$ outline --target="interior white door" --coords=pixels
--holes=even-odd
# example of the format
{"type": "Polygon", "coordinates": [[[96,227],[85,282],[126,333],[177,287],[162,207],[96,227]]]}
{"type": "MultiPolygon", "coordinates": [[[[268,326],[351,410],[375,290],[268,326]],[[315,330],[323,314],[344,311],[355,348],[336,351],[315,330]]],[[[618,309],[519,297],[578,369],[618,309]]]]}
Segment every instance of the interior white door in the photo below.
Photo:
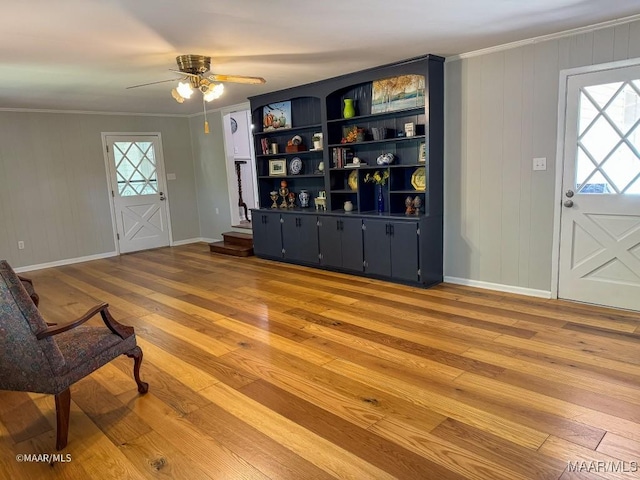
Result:
{"type": "Polygon", "coordinates": [[[161,146],[159,137],[152,135],[121,136],[107,135],[106,140],[110,171],[112,193],[120,254],[129,252],[166,246],[170,245],[170,231],[168,223],[168,206],[161,146]]]}
{"type": "Polygon", "coordinates": [[[565,137],[563,166],[559,277],[558,282],[558,296],[562,298],[640,311],[640,65],[569,76],[567,80],[565,137]]]}

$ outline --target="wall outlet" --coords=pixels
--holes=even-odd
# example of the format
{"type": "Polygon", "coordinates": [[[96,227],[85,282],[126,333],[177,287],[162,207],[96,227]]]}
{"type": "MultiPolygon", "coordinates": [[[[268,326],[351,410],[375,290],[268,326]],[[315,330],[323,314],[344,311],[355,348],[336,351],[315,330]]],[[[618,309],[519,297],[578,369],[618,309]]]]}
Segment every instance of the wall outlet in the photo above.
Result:
{"type": "Polygon", "coordinates": [[[219,208],[216,207],[215,209],[215,213],[218,214],[219,214],[219,208]]]}
{"type": "Polygon", "coordinates": [[[167,180],[176,180],[176,178],[177,178],[175,173],[168,173],[167,176],[167,180]]]}
{"type": "Polygon", "coordinates": [[[18,248],[19,250],[23,250],[25,248],[25,244],[24,241],[18,241],[18,248]]]}
{"type": "Polygon", "coordinates": [[[541,157],[539,158],[533,158],[533,170],[536,171],[542,171],[546,170],[546,157],[541,157]]]}

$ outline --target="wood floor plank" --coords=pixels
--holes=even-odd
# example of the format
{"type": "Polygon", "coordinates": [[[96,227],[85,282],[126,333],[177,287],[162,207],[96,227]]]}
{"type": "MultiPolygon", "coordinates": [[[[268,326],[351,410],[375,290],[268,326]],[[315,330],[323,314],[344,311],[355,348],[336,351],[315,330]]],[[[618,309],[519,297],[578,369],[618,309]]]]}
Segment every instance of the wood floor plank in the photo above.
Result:
{"type": "Polygon", "coordinates": [[[186,461],[194,463],[214,478],[241,478],[267,480],[267,476],[215,438],[201,431],[181,413],[176,411],[159,399],[151,392],[141,397],[133,393],[124,393],[118,398],[134,413],[145,421],[175,449],[179,451],[186,461]]]}
{"type": "Polygon", "coordinates": [[[519,445],[537,449],[547,437],[546,433],[520,425],[498,416],[437,393],[430,392],[419,386],[415,386],[405,381],[397,380],[386,374],[372,371],[368,369],[347,361],[337,359],[322,367],[329,370],[349,376],[393,394],[401,397],[420,405],[427,406],[438,413],[487,431],[519,445]]]}
{"type": "Polygon", "coordinates": [[[338,477],[359,478],[391,479],[395,477],[366,461],[323,438],[309,431],[302,426],[285,418],[268,408],[223,384],[216,384],[201,393],[222,408],[280,443],[328,473],[338,477]]]}
{"type": "MultiPolygon", "coordinates": [[[[137,341],[145,353],[140,376],[151,385],[147,395],[138,394],[131,359],[122,356],[73,385],[69,437],[70,463],[17,463],[16,453],[55,453],[55,409],[53,395],[0,391],[0,478],[23,479],[235,478],[264,480],[426,478],[449,479],[598,480],[637,478],[637,472],[605,471],[587,461],[615,462],[628,468],[640,457],[640,321],[636,313],[449,284],[426,289],[251,257],[241,259],[210,253],[207,243],[193,243],[29,272],[41,299],[40,310],[47,320],[62,323],[76,318],[98,302],[108,301],[114,318],[135,328],[137,341]]],[[[88,325],[105,327],[98,315],[88,325]]]]}
{"type": "Polygon", "coordinates": [[[456,475],[447,469],[366,429],[355,425],[333,414],[266,382],[259,380],[239,389],[241,392],[262,405],[312,432],[352,453],[398,478],[413,478],[436,479],[445,477],[455,480],[456,475]]]}
{"type": "Polygon", "coordinates": [[[570,442],[550,436],[540,448],[539,451],[544,454],[572,464],[574,468],[581,469],[586,469],[586,473],[595,473],[599,475],[604,474],[605,478],[624,480],[630,480],[637,477],[638,471],[625,470],[616,459],[603,453],[594,451],[590,449],[573,444],[570,442]]]}

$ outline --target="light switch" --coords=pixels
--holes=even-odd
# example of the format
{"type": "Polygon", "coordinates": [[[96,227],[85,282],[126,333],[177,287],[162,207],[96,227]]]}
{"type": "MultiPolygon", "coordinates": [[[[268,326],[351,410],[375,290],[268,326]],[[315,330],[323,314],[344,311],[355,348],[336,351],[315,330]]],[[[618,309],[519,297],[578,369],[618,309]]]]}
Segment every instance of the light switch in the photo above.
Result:
{"type": "Polygon", "coordinates": [[[542,171],[546,170],[546,157],[540,157],[538,158],[533,158],[533,170],[536,171],[542,171]]]}
{"type": "Polygon", "coordinates": [[[176,174],[174,173],[168,173],[167,176],[167,180],[176,180],[176,174]]]}

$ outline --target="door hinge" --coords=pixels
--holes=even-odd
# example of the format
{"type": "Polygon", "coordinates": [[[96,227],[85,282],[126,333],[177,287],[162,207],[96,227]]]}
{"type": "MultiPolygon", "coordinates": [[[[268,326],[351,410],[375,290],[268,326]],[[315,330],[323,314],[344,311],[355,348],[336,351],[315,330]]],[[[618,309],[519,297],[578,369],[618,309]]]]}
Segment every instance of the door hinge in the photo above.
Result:
{"type": "Polygon", "coordinates": [[[108,145],[106,145],[105,149],[106,147],[106,151],[108,154],[109,150],[108,145]]]}
{"type": "Polygon", "coordinates": [[[115,197],[114,191],[112,190],[111,189],[112,197],[115,197]]]}
{"type": "Polygon", "coordinates": [[[116,235],[117,235],[117,240],[119,241],[120,240],[120,236],[118,232],[116,235]]]}

